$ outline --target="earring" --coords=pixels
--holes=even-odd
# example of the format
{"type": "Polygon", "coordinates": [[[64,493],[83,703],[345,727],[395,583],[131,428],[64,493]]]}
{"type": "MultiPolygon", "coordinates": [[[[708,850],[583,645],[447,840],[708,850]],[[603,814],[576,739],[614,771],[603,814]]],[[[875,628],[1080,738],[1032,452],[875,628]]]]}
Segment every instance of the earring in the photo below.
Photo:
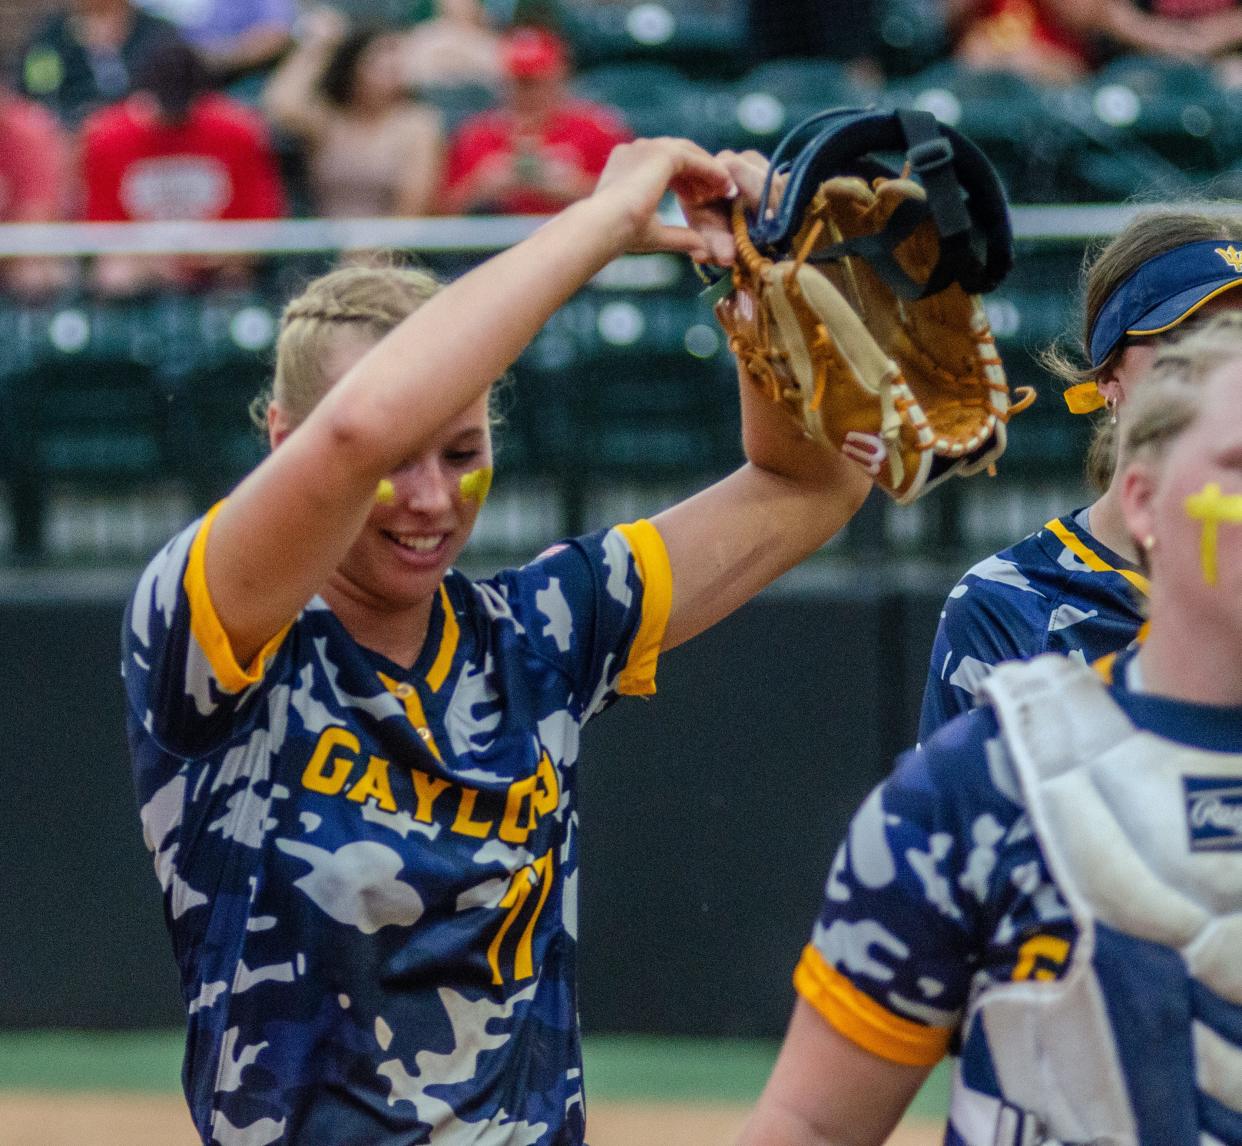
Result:
{"type": "Polygon", "coordinates": [[[1141,543],[1142,547],[1146,552],[1150,553],[1154,548],[1156,541],[1153,535],[1149,533],[1143,538],[1141,543]]]}
{"type": "Polygon", "coordinates": [[[1117,415],[1118,400],[1115,394],[1109,395],[1105,398],[1105,407],[1109,414],[1109,424],[1115,426],[1118,420],[1117,415]]]}

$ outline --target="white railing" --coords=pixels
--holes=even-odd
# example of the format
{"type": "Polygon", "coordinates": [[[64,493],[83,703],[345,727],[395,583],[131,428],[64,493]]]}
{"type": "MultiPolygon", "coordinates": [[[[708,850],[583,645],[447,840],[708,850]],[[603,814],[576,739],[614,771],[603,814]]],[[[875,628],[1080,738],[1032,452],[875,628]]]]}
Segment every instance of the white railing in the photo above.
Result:
{"type": "MultiPolygon", "coordinates": [[[[198,254],[241,253],[285,253],[384,248],[485,253],[500,250],[524,238],[545,220],[541,217],[449,217],[418,219],[297,220],[217,222],[12,224],[0,226],[0,257],[39,255],[78,256],[115,253],[144,254],[174,252],[198,254]]],[[[1090,204],[1086,205],[1024,205],[1011,208],[1015,237],[1028,240],[1077,242],[1115,234],[1136,214],[1157,204],[1090,204]]],[[[1242,205],[1212,201],[1179,203],[1178,208],[1220,215],[1242,210],[1242,205]]]]}

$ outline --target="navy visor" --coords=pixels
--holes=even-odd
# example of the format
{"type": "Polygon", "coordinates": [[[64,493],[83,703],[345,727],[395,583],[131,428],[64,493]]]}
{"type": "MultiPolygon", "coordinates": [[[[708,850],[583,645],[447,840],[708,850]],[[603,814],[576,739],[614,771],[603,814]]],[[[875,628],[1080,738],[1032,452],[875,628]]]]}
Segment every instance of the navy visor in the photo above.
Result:
{"type": "Polygon", "coordinates": [[[1190,243],[1150,259],[1139,266],[1109,297],[1098,314],[1090,336],[1089,352],[1092,365],[1098,368],[1126,336],[1155,336],[1175,327],[1214,297],[1242,283],[1242,250],[1222,240],[1207,240],[1190,243]]]}

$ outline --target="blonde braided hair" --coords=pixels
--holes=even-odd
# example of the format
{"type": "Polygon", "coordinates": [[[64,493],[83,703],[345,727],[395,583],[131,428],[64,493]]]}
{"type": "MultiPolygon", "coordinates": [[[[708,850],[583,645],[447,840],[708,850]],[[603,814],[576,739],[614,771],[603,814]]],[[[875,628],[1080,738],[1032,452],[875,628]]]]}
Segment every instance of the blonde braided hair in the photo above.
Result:
{"type": "Polygon", "coordinates": [[[379,340],[436,293],[442,285],[426,271],[394,265],[349,265],[332,271],[310,282],[303,292],[288,303],[281,317],[273,385],[250,404],[251,419],[265,431],[267,408],[272,401],[279,405],[293,426],[302,423],[330,387],[322,366],[331,342],[343,328],[352,328],[379,340]]]}

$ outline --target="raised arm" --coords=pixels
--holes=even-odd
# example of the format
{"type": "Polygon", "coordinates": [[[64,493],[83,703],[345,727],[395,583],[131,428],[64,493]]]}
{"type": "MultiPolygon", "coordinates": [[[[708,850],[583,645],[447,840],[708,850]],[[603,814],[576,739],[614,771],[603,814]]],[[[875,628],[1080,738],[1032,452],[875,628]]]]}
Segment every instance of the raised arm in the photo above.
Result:
{"type": "MultiPolygon", "coordinates": [[[[810,441],[776,406],[761,395],[739,365],[743,444],[748,464],[716,484],[653,518],[669,552],[674,592],[663,648],[669,649],[709,628],[823,545],[855,514],[873,484],[862,469],[832,450],[810,441]]],[[[758,198],[765,169],[759,155],[722,153],[739,186],[748,197],[758,198]]]]}
{"type": "Polygon", "coordinates": [[[309,13],[304,20],[304,27],[295,46],[273,73],[262,93],[262,109],[277,128],[304,139],[315,139],[325,131],[331,113],[318,88],[333,54],[344,39],[348,27],[343,17],[333,9],[322,8],[309,13]]]}
{"type": "Polygon", "coordinates": [[[626,144],[614,152],[594,194],[555,217],[525,241],[470,272],[434,296],[350,367],[308,416],[237,489],[219,511],[208,536],[205,563],[210,596],[238,663],[246,664],[324,584],[349,549],[373,506],[377,483],[427,446],[441,428],[479,401],[554,311],[599,269],[623,250],[675,250],[706,258],[719,256],[720,234],[662,224],[654,213],[663,193],[670,185],[689,205],[722,199],[731,188],[731,173],[722,163],[688,141],[663,139],[626,144]]]}

